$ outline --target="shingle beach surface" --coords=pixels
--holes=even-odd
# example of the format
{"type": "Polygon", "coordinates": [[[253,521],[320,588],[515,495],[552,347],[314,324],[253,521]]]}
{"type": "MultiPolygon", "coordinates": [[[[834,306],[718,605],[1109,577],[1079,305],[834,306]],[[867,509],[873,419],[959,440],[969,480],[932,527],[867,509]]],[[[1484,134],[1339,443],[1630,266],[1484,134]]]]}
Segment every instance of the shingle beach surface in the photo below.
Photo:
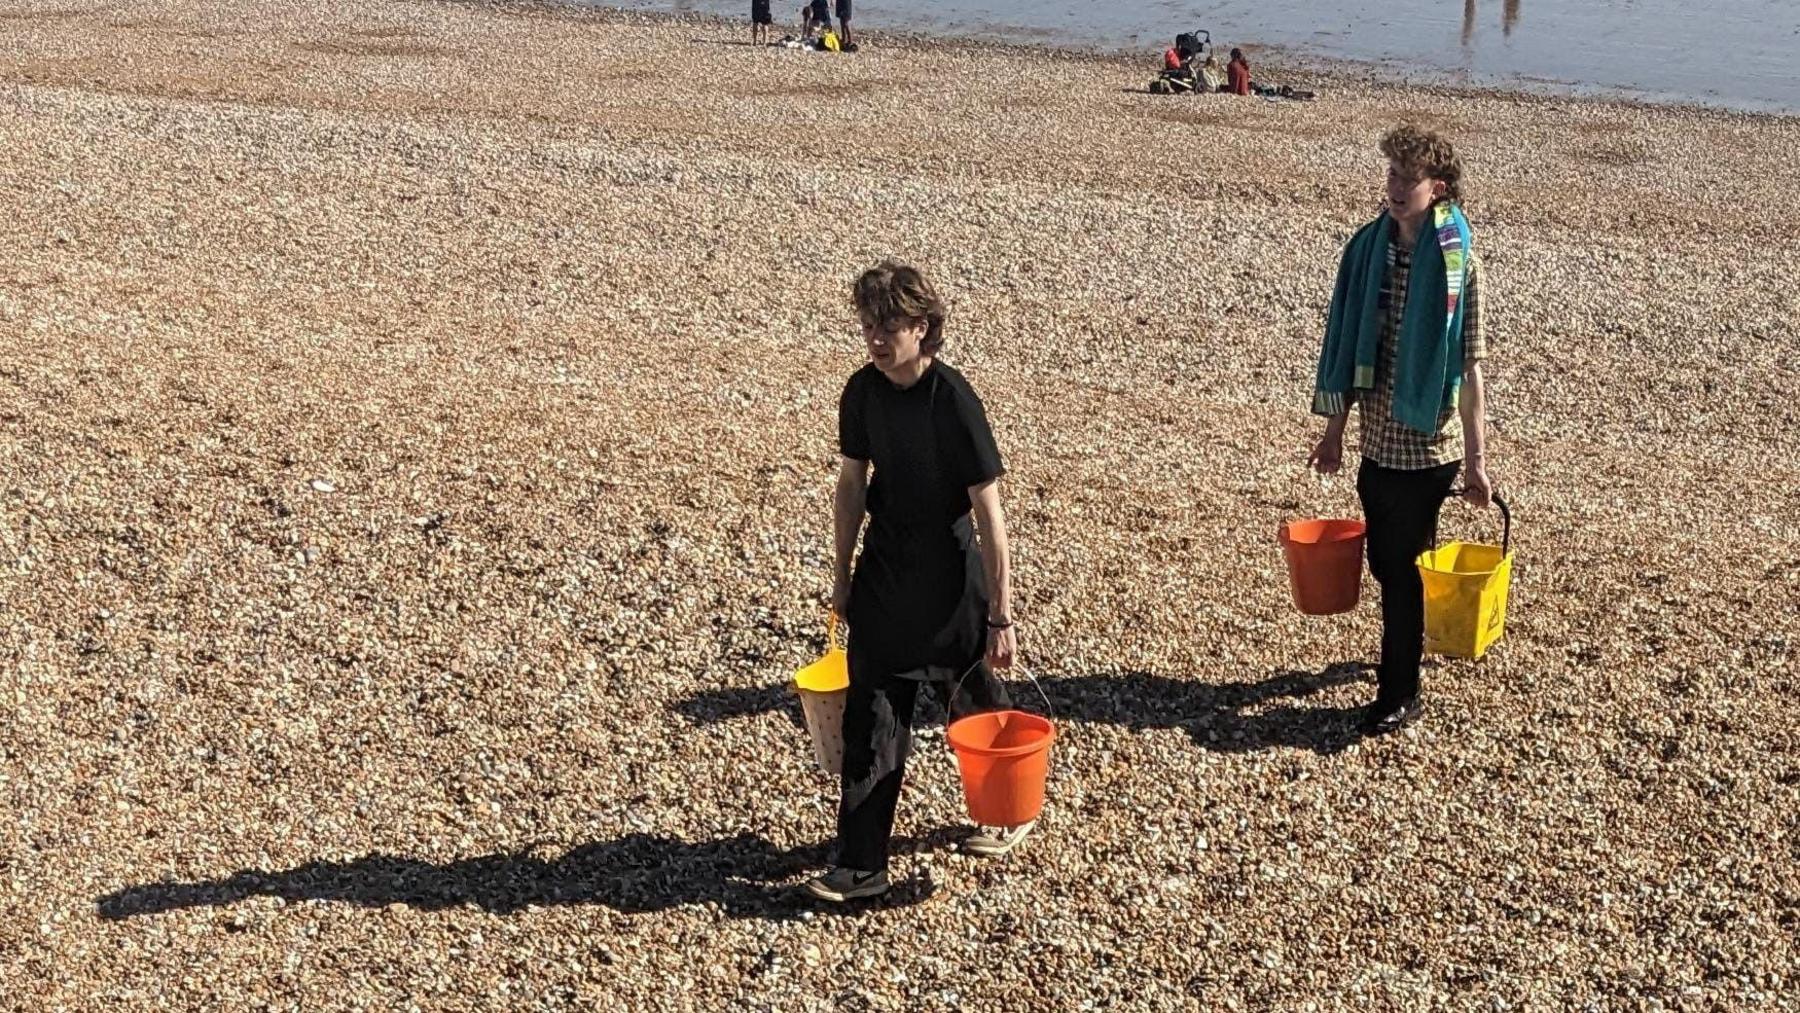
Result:
{"type": "MultiPolygon", "coordinates": [[[[745,26],[411,2],[0,1],[0,1008],[227,1010],[1511,1010],[1799,1010],[1800,336],[1793,249],[1800,119],[1289,77],[1322,93],[1312,104],[1145,95],[1154,62],[881,38],[844,57],[741,46],[745,26]],[[1004,454],[1024,654],[1061,723],[1045,821],[1017,854],[986,864],[955,851],[961,792],[941,734],[922,739],[901,813],[893,898],[854,912],[813,911],[790,888],[820,866],[836,805],[783,680],[823,647],[837,393],[862,356],[846,295],[856,271],[889,254],[923,266],[952,303],[947,355],[982,393],[1004,454]],[[1311,374],[1339,246],[1380,200],[1379,133],[1404,118],[1448,131],[1465,154],[1489,306],[1493,473],[1513,502],[1517,558],[1507,637],[1487,658],[1428,669],[1425,721],[1378,741],[1355,735],[1379,628],[1372,586],[1354,615],[1310,620],[1293,610],[1274,530],[1286,518],[1356,514],[1352,481],[1308,478],[1311,374]]],[[[1497,538],[1494,518],[1450,505],[1447,536],[1497,538]]]]}

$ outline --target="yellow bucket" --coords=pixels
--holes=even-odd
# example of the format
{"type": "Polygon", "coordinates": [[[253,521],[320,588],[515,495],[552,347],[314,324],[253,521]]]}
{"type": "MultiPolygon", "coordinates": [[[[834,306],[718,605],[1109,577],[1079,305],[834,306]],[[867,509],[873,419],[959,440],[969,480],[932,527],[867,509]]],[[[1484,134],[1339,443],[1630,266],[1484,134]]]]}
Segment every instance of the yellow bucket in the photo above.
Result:
{"type": "Polygon", "coordinates": [[[842,725],[849,681],[847,655],[837,642],[836,617],[834,613],[828,622],[828,653],[795,673],[793,685],[801,701],[805,722],[812,740],[816,759],[827,774],[841,774],[843,749],[842,725]]]}
{"type": "Polygon", "coordinates": [[[1441,655],[1473,659],[1481,657],[1502,635],[1513,559],[1510,549],[1511,510],[1499,495],[1492,497],[1503,516],[1503,542],[1501,546],[1454,541],[1421,554],[1416,561],[1424,586],[1426,651],[1441,655]]]}

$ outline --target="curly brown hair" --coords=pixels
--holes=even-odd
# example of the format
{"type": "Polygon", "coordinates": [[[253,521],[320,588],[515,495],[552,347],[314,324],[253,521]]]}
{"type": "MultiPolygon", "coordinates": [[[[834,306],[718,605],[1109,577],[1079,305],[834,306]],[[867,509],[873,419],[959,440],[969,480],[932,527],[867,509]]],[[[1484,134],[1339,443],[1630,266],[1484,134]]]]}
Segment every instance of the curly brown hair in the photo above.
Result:
{"type": "Polygon", "coordinates": [[[1411,124],[1401,124],[1388,132],[1380,141],[1380,151],[1406,174],[1416,179],[1434,179],[1445,183],[1444,199],[1459,203],[1463,196],[1461,183],[1463,170],[1460,159],[1451,143],[1439,134],[1411,124]]]}
{"type": "Polygon", "coordinates": [[[859,316],[866,323],[887,326],[900,322],[913,323],[924,322],[927,329],[921,344],[921,352],[934,356],[944,343],[943,328],[947,315],[947,306],[919,270],[905,263],[889,259],[862,273],[853,285],[853,300],[859,316]]]}

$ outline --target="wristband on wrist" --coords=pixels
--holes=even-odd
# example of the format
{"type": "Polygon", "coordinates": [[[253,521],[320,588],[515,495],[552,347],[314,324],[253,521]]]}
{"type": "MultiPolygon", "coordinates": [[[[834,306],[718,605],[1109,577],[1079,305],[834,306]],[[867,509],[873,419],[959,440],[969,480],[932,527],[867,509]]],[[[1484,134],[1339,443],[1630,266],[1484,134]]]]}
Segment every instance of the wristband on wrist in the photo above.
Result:
{"type": "Polygon", "coordinates": [[[1008,619],[999,622],[989,619],[987,622],[987,629],[994,631],[1003,630],[1012,628],[1014,624],[1012,620],[1008,619]]]}

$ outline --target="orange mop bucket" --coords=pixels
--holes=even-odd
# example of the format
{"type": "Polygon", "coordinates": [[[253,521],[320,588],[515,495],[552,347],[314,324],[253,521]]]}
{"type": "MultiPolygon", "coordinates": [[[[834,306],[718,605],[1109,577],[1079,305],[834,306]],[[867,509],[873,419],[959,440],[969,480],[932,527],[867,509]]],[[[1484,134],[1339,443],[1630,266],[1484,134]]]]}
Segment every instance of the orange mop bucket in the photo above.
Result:
{"type": "Polygon", "coordinates": [[[1503,517],[1503,540],[1500,546],[1454,541],[1421,554],[1416,562],[1424,585],[1425,613],[1425,649],[1433,654],[1472,659],[1480,658],[1502,635],[1513,559],[1510,549],[1511,515],[1505,500],[1496,494],[1493,498],[1503,517]]]}
{"type": "MultiPolygon", "coordinates": [[[[1034,821],[1042,810],[1052,745],[1057,734],[1052,720],[1029,712],[1009,709],[966,716],[949,724],[946,736],[957,760],[969,813],[975,824],[1012,828],[1034,821]]],[[[1049,700],[1036,679],[1028,675],[1049,708],[1049,700]]]]}
{"type": "Polygon", "coordinates": [[[825,772],[835,775],[841,774],[843,751],[842,727],[849,682],[847,655],[839,646],[836,635],[836,617],[834,613],[828,623],[828,651],[823,657],[795,672],[793,686],[801,701],[805,723],[812,741],[816,759],[825,772]]]}
{"type": "Polygon", "coordinates": [[[1293,521],[1283,524],[1277,533],[1287,563],[1294,603],[1300,612],[1310,615],[1329,615],[1351,611],[1359,601],[1366,525],[1364,521],[1347,519],[1316,519],[1293,521]]]}

